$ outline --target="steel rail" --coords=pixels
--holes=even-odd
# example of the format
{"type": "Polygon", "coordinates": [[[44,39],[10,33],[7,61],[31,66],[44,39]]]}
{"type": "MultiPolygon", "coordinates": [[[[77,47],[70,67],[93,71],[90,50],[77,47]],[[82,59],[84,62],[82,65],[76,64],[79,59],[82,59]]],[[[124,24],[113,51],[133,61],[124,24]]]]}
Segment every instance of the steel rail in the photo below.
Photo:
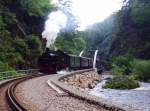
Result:
{"type": "Polygon", "coordinates": [[[6,96],[8,103],[10,106],[12,110],[13,111],[27,111],[27,110],[24,106],[24,105],[20,103],[15,94],[15,90],[16,86],[22,82],[23,82],[30,79],[41,76],[44,76],[42,75],[32,75],[28,76],[20,78],[16,81],[14,81],[14,83],[7,89],[6,96]]]}

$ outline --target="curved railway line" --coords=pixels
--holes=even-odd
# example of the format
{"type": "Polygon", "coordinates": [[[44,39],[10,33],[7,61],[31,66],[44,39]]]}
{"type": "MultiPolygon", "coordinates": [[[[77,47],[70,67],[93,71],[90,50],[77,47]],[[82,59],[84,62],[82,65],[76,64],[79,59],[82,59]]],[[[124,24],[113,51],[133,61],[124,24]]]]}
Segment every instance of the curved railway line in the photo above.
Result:
{"type": "Polygon", "coordinates": [[[30,79],[33,78],[38,77],[43,75],[29,75],[31,76],[26,76],[10,80],[11,81],[7,81],[1,84],[0,87],[0,111],[25,111],[27,110],[23,107],[24,106],[20,104],[17,99],[14,92],[15,88],[18,84],[22,82],[30,79]]]}
{"type": "Polygon", "coordinates": [[[11,111],[11,108],[10,108],[6,99],[6,93],[9,86],[12,85],[13,81],[9,82],[6,83],[1,85],[0,88],[0,111],[11,111]]]}
{"type": "MultiPolygon", "coordinates": [[[[51,111],[51,109],[53,109],[52,111],[72,111],[76,110],[81,111],[110,111],[108,109],[100,105],[92,104],[85,100],[83,100],[77,97],[74,97],[68,94],[69,93],[60,94],[56,93],[56,91],[52,88],[48,87],[48,85],[44,82],[46,81],[52,76],[48,75],[46,76],[41,74],[39,75],[34,75],[36,74],[32,75],[31,75],[18,78],[10,80],[1,84],[0,85],[0,111],[26,111],[30,109],[30,104],[33,104],[33,106],[41,104],[42,105],[42,109],[47,109],[44,111],[51,111]],[[24,104],[21,99],[26,100],[27,99],[32,98],[34,101],[36,97],[36,100],[40,102],[33,102],[32,100],[28,103],[24,104]],[[18,94],[17,92],[16,94],[17,89],[20,89],[20,87],[24,87],[26,90],[21,90],[24,91],[22,92],[18,94]],[[27,95],[23,97],[20,94],[22,94],[22,93],[26,94],[28,94],[27,95]],[[42,98],[35,95],[40,95],[44,96],[42,98]],[[28,96],[29,94],[29,98],[23,98],[28,96]],[[37,88],[36,86],[38,85],[39,87],[37,88]],[[27,93],[24,93],[24,92],[25,91],[27,93]],[[34,87],[34,88],[32,87],[33,85],[34,87]],[[76,104],[76,106],[73,105],[76,104]],[[40,77],[43,76],[45,77],[40,77]],[[40,78],[35,78],[38,77],[40,78]],[[28,106],[29,104],[29,108],[28,106]]],[[[42,111],[40,105],[40,108],[34,111],[42,111]]]]}

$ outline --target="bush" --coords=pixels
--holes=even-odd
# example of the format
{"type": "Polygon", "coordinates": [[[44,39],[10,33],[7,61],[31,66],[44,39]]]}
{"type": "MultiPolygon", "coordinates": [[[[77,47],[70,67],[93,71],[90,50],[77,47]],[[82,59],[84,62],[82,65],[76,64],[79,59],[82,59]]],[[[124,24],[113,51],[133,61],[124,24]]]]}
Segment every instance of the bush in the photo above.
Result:
{"type": "Polygon", "coordinates": [[[8,64],[9,63],[3,63],[1,60],[0,63],[0,72],[2,72],[7,71],[11,69],[8,64]]]}
{"type": "Polygon", "coordinates": [[[119,76],[123,75],[126,68],[127,67],[120,67],[114,64],[113,65],[113,74],[119,76]]]}
{"type": "Polygon", "coordinates": [[[113,74],[118,76],[125,75],[129,75],[129,74],[135,77],[135,79],[145,81],[147,82],[150,81],[150,60],[146,60],[134,59],[132,57],[128,56],[117,56],[119,57],[115,57],[113,60],[112,64],[112,68],[113,74]]]}
{"type": "Polygon", "coordinates": [[[131,63],[133,60],[133,58],[129,56],[117,56],[119,57],[115,57],[112,61],[113,61],[112,66],[113,74],[118,75],[129,75],[131,72],[131,63]]]}
{"type": "Polygon", "coordinates": [[[102,87],[104,88],[119,89],[131,89],[139,87],[139,85],[138,81],[137,81],[130,77],[124,76],[118,76],[114,77],[113,79],[111,79],[106,82],[105,86],[102,87]]]}
{"type": "Polygon", "coordinates": [[[102,61],[102,64],[106,70],[111,70],[112,68],[112,61],[110,60],[104,60],[106,61],[102,61]]]}
{"type": "Polygon", "coordinates": [[[7,64],[9,63],[5,63],[1,61],[0,62],[0,72],[7,72],[7,75],[6,73],[4,74],[0,74],[0,80],[7,79],[13,77],[17,77],[22,75],[23,74],[19,73],[14,69],[7,64]]]}
{"type": "Polygon", "coordinates": [[[149,81],[150,79],[150,60],[143,60],[135,59],[132,64],[133,70],[132,68],[132,73],[135,77],[136,79],[145,81],[149,81]]]}

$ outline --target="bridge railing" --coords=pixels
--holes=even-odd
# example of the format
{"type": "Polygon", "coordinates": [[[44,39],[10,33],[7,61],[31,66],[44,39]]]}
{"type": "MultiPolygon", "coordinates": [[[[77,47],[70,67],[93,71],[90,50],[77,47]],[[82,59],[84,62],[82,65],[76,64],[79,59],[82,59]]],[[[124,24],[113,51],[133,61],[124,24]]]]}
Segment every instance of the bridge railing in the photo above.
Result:
{"type": "Polygon", "coordinates": [[[39,69],[29,69],[27,70],[22,70],[10,71],[0,72],[0,82],[2,80],[9,79],[17,77],[21,77],[27,75],[34,74],[38,73],[39,69]]]}

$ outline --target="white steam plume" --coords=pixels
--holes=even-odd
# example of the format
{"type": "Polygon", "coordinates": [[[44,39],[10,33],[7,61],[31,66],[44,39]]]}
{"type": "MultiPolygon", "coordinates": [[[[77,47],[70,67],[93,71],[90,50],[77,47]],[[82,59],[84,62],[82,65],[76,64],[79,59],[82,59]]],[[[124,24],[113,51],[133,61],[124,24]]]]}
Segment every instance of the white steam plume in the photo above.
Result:
{"type": "Polygon", "coordinates": [[[48,18],[45,23],[45,28],[43,32],[42,33],[42,38],[46,38],[47,41],[46,46],[48,48],[52,46],[55,41],[57,37],[58,32],[59,34],[60,29],[64,28],[66,26],[67,18],[65,14],[61,11],[55,11],[57,12],[53,12],[48,15],[48,18]]]}

